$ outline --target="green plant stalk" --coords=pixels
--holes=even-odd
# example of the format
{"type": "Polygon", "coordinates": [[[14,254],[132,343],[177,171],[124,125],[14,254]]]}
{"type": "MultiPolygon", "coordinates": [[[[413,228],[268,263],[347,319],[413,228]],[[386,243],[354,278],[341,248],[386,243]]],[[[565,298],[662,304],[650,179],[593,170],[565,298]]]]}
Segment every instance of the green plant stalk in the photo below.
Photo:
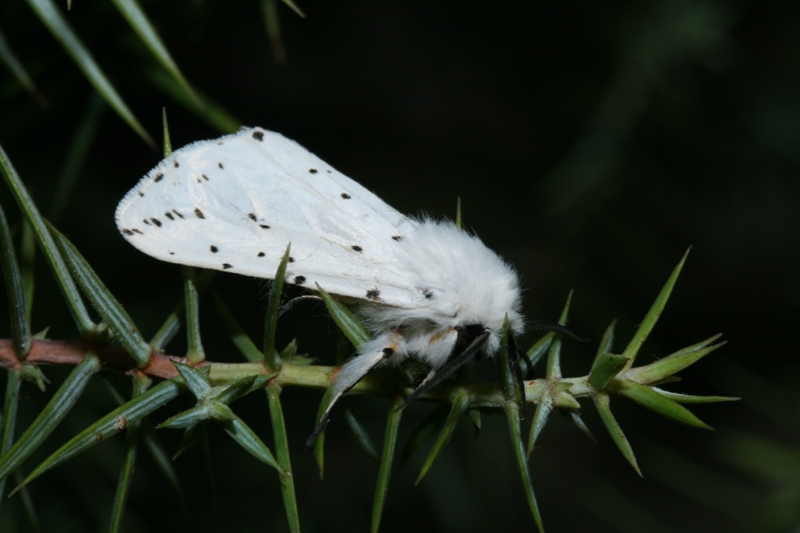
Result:
{"type": "Polygon", "coordinates": [[[403,405],[405,401],[404,396],[394,395],[389,404],[383,447],[372,510],[371,533],[378,533],[383,509],[387,493],[393,459],[396,448],[400,422],[404,409],[403,405]]]}

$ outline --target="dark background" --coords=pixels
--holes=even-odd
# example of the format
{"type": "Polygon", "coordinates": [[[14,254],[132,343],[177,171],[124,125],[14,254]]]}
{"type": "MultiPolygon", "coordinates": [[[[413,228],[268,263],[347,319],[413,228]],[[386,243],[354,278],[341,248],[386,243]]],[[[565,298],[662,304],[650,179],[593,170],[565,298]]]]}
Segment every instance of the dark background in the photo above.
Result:
{"type": "MultiPolygon", "coordinates": [[[[722,331],[729,344],[687,371],[672,391],[743,397],[741,402],[693,407],[693,411],[718,430],[713,433],[677,425],[619,398],[612,405],[635,450],[646,479],[639,479],[616,450],[589,401],[583,413],[599,442],[595,446],[562,417],[554,417],[541,437],[530,466],[548,531],[794,531],[800,524],[800,460],[795,336],[800,298],[799,247],[800,49],[797,7],[789,2],[663,1],[640,3],[302,1],[306,20],[279,6],[287,63],[277,65],[258,2],[141,2],[192,86],[236,121],[283,132],[405,213],[452,217],[460,196],[466,225],[518,268],[524,281],[526,317],[555,321],[570,289],[574,291],[570,328],[596,342],[615,317],[620,351],[686,249],[694,247],[662,320],[639,356],[642,364],[722,331]]],[[[149,336],[181,297],[180,270],[137,252],[119,236],[112,217],[118,201],[160,158],[110,110],[98,104],[97,94],[24,2],[7,1],[0,8],[0,28],[50,104],[45,111],[4,70],[0,71],[0,141],[41,208],[79,248],[149,336]],[[75,135],[95,116],[100,117],[72,194],[56,193],[75,135]],[[65,201],[62,215],[52,211],[53,200],[65,201]]],[[[533,528],[501,416],[486,416],[478,438],[465,420],[444,456],[419,487],[413,484],[425,451],[394,473],[381,531],[513,531],[533,528]]],[[[141,456],[126,517],[127,531],[233,528],[242,531],[287,529],[276,476],[215,430],[211,431],[216,511],[203,480],[202,455],[195,449],[177,460],[190,510],[187,517],[146,454],[141,456]]],[[[310,531],[366,531],[378,465],[363,454],[340,417],[330,425],[324,482],[302,444],[312,427],[319,392],[289,389],[284,394],[303,529],[310,531]]],[[[177,102],[158,81],[165,77],[110,2],[77,2],[65,15],[149,133],[160,143],[161,111],[166,107],[174,147],[222,133],[201,114],[177,102]]],[[[105,529],[123,442],[118,438],[49,474],[30,488],[46,531],[105,529]]],[[[259,340],[268,285],[263,281],[222,274],[213,282],[252,337],[259,340]]],[[[282,343],[298,337],[301,349],[331,365],[335,334],[321,307],[298,308],[282,325],[282,343]]],[[[74,338],[77,333],[41,260],[33,329],[50,327],[49,338],[74,338]]],[[[239,360],[216,320],[210,299],[203,299],[204,342],[210,360],[239,360]]],[[[101,383],[49,448],[114,407],[101,383]]],[[[353,398],[348,404],[380,444],[385,407],[383,399],[353,398]]],[[[566,343],[563,358],[565,376],[585,375],[597,344],[566,343]]],[[[269,443],[269,424],[263,395],[252,395],[237,408],[269,443]]],[[[21,426],[49,396],[29,386],[21,426]]],[[[0,523],[25,531],[20,508],[12,502],[0,523]]],[[[405,436],[431,406],[410,408],[403,425],[405,436]]],[[[13,224],[21,217],[4,187],[0,199],[13,224]]],[[[177,431],[157,433],[170,454],[180,438],[177,431]]],[[[64,371],[46,369],[55,387],[64,371]]],[[[181,354],[180,341],[169,352],[181,354]]]]}

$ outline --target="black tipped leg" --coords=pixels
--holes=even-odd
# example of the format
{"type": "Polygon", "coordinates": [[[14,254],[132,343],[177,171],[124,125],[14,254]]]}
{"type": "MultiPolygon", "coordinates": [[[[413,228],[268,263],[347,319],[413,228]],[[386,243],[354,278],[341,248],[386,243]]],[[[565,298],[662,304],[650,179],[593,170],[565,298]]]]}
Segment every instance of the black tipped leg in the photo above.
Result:
{"type": "Polygon", "coordinates": [[[442,367],[431,371],[417,388],[411,393],[403,404],[397,409],[402,409],[408,404],[415,400],[420,394],[432,388],[451,375],[462,366],[479,353],[488,341],[491,334],[490,330],[484,330],[484,332],[473,341],[462,353],[442,367]]]}

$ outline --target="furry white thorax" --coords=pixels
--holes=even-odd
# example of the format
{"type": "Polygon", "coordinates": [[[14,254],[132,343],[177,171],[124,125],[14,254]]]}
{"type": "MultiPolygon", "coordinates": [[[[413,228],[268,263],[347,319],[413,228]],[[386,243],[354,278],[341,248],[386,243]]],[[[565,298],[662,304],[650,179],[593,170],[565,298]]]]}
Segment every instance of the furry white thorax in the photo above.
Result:
{"type": "Polygon", "coordinates": [[[478,325],[490,331],[490,337],[483,351],[492,356],[499,348],[501,328],[508,315],[510,334],[518,335],[524,328],[524,320],[520,312],[520,288],[517,273],[477,237],[457,228],[451,221],[422,220],[404,242],[403,266],[415,278],[415,289],[420,293],[419,306],[414,308],[401,308],[370,302],[360,302],[355,310],[374,334],[375,338],[361,348],[358,355],[348,361],[337,375],[333,385],[337,392],[349,389],[377,362],[398,363],[411,354],[436,369],[444,365],[452,353],[458,340],[458,328],[478,325]],[[381,351],[388,347],[394,351],[389,358],[382,358],[381,351]]]}

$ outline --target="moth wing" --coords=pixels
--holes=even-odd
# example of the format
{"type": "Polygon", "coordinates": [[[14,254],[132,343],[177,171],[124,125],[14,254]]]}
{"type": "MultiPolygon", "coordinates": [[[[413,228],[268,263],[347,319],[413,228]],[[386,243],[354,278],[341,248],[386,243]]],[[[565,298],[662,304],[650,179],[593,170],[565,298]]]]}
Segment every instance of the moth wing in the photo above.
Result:
{"type": "Polygon", "coordinates": [[[276,133],[256,128],[248,129],[217,139],[193,143],[174,152],[146,175],[121,201],[116,212],[117,225],[124,237],[141,251],[164,261],[272,279],[287,246],[291,242],[291,257],[286,276],[288,282],[314,289],[318,282],[322,288],[334,294],[408,308],[417,307],[425,301],[399,259],[405,238],[415,230],[417,223],[398,212],[362,186],[342,174],[296,143],[276,133]]]}

